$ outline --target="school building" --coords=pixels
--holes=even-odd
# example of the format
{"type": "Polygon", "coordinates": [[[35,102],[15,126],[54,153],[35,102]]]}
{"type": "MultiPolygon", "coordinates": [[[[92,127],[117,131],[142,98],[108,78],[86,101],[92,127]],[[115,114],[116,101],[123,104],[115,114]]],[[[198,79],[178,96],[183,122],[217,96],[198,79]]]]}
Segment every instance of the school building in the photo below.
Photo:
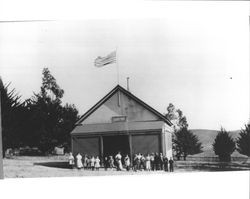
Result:
{"type": "Polygon", "coordinates": [[[116,153],[120,151],[122,155],[129,154],[132,159],[134,154],[139,153],[146,154],[154,152],[162,153],[172,158],[172,124],[166,117],[138,98],[130,92],[119,85],[118,85],[113,89],[82,116],[76,124],[76,126],[71,133],[71,141],[72,151],[75,156],[78,153],[102,157],[118,154],[116,153]]]}

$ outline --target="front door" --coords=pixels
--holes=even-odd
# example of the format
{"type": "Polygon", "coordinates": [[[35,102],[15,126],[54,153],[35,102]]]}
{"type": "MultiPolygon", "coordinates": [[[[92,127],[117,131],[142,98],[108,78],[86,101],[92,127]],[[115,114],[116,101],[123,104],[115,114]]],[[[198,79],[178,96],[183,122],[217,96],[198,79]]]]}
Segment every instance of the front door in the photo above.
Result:
{"type": "Polygon", "coordinates": [[[114,156],[119,152],[121,153],[122,157],[125,157],[128,153],[128,155],[130,154],[129,145],[129,139],[128,135],[117,135],[113,136],[103,136],[103,153],[104,157],[109,156],[114,156]]]}

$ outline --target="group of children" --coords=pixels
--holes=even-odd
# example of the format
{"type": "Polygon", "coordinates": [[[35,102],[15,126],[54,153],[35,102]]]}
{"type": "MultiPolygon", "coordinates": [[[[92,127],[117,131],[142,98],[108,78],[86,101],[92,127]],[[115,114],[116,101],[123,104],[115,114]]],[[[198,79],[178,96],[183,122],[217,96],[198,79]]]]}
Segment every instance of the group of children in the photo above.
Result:
{"type": "Polygon", "coordinates": [[[99,157],[98,156],[94,157],[94,156],[89,157],[85,155],[84,157],[79,153],[77,154],[75,158],[74,157],[72,153],[70,153],[69,156],[69,164],[71,168],[77,167],[75,168],[79,169],[83,169],[82,168],[94,170],[99,170],[99,169],[101,166],[101,161],[99,157]]]}
{"type": "Polygon", "coordinates": [[[132,162],[131,161],[129,156],[127,155],[123,158],[120,152],[118,152],[114,157],[112,156],[107,156],[103,158],[102,162],[99,157],[90,156],[84,155],[84,157],[79,153],[78,153],[75,158],[71,152],[69,155],[69,164],[72,168],[76,167],[78,169],[83,169],[81,168],[92,170],[99,170],[102,164],[105,170],[112,169],[117,169],[118,171],[125,170],[129,171],[130,170],[138,171],[138,170],[142,171],[143,170],[150,171],[161,170],[173,172],[174,168],[174,162],[171,156],[170,159],[169,159],[161,153],[160,154],[156,153],[149,154],[145,155],[145,156],[139,153],[134,155],[132,162]]]}

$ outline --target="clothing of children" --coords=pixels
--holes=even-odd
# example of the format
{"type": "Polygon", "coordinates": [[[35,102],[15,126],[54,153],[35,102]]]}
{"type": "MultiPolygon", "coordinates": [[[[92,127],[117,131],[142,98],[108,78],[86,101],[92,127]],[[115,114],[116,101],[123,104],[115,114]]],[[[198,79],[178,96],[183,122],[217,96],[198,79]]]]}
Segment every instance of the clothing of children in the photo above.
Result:
{"type": "Polygon", "coordinates": [[[150,156],[148,156],[150,155],[146,156],[146,161],[145,159],[146,163],[146,170],[149,171],[151,170],[151,166],[150,162],[151,164],[150,160],[150,156]]]}
{"type": "Polygon", "coordinates": [[[78,153],[76,157],[76,162],[77,160],[76,164],[77,162],[77,168],[80,169],[83,167],[82,161],[82,157],[80,153],[78,153]]]}
{"type": "Polygon", "coordinates": [[[69,164],[73,169],[74,163],[75,165],[74,161],[75,163],[74,159],[74,157],[71,152],[68,159],[69,160],[69,164]]]}
{"type": "Polygon", "coordinates": [[[114,168],[115,167],[114,164],[114,160],[112,156],[110,156],[109,160],[109,164],[110,168],[114,168]]]}
{"type": "Polygon", "coordinates": [[[104,166],[105,170],[107,170],[109,166],[109,162],[107,157],[105,157],[104,160],[104,166]]]}
{"type": "Polygon", "coordinates": [[[100,166],[100,159],[97,157],[95,160],[95,169],[98,170],[99,170],[100,166]]]}
{"type": "Polygon", "coordinates": [[[117,160],[117,167],[118,165],[117,169],[119,170],[122,170],[123,169],[122,166],[122,162],[121,161],[122,157],[120,153],[119,153],[115,156],[116,162],[117,160]]]}
{"type": "Polygon", "coordinates": [[[130,167],[130,159],[128,155],[124,158],[124,159],[126,170],[129,171],[130,167]]]}
{"type": "Polygon", "coordinates": [[[95,167],[95,158],[93,156],[90,161],[90,165],[92,169],[93,171],[95,167]]]}
{"type": "Polygon", "coordinates": [[[83,162],[83,167],[86,168],[87,168],[88,160],[87,156],[85,156],[83,162]]]}

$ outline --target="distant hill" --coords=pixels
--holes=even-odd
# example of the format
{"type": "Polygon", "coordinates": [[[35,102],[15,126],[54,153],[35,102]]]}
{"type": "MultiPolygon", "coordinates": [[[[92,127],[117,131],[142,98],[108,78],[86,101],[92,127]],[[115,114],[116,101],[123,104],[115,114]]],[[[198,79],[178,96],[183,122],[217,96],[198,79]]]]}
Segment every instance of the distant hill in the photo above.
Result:
{"type": "MultiPolygon", "coordinates": [[[[214,153],[212,144],[213,144],[215,138],[219,131],[214,130],[200,129],[191,129],[190,131],[196,135],[200,139],[198,140],[202,143],[203,149],[202,147],[203,152],[198,154],[193,155],[193,156],[202,157],[213,157],[217,156],[214,153]]],[[[229,131],[229,134],[235,139],[239,136],[240,130],[237,130],[233,131],[229,131]]],[[[247,156],[240,154],[236,149],[232,155],[232,157],[247,157],[247,156]]]]}

